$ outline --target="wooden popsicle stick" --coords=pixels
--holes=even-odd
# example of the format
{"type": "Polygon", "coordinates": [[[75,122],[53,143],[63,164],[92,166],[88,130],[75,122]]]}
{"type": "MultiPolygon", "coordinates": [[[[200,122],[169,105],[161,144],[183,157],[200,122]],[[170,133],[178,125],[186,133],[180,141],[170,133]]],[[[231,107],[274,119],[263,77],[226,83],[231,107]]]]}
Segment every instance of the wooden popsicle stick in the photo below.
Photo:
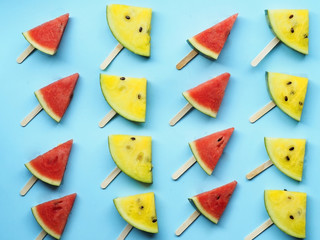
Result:
{"type": "Polygon", "coordinates": [[[249,118],[249,121],[252,123],[254,123],[267,113],[275,107],[277,105],[272,101],[270,101],[270,102],[254,114],[249,118]]]}
{"type": "Polygon", "coordinates": [[[119,175],[121,171],[117,166],[106,178],[107,179],[104,179],[100,186],[101,186],[102,189],[104,189],[119,175]]]}
{"type": "Polygon", "coordinates": [[[33,175],[21,190],[20,193],[21,196],[25,196],[26,194],[36,182],[39,179],[33,175]]]}
{"type": "Polygon", "coordinates": [[[247,174],[246,177],[249,181],[250,180],[268,168],[273,165],[273,162],[270,160],[267,161],[256,168],[247,174]]]}
{"type": "Polygon", "coordinates": [[[169,122],[170,125],[173,126],[185,115],[194,107],[189,103],[187,103],[171,120],[169,122]]]}
{"type": "Polygon", "coordinates": [[[177,69],[180,70],[191,61],[194,57],[198,55],[198,52],[197,51],[193,49],[190,53],[183,58],[176,66],[177,69]]]}
{"type": "Polygon", "coordinates": [[[25,127],[39,112],[43,109],[41,105],[39,103],[20,123],[22,127],[25,127]]]}
{"type": "Polygon", "coordinates": [[[251,66],[255,67],[259,64],[261,60],[263,60],[266,55],[281,41],[276,37],[274,37],[266,46],[252,61],[251,64],[251,66]]]}
{"type": "Polygon", "coordinates": [[[117,240],[121,240],[125,239],[130,232],[133,228],[134,227],[129,224],[126,225],[126,226],[120,234],[117,239],[117,240]]]}
{"type": "Polygon", "coordinates": [[[112,51],[105,60],[104,60],[100,66],[101,71],[102,70],[105,70],[108,66],[113,60],[120,52],[124,47],[119,42],[118,44],[112,51]]]}
{"type": "Polygon", "coordinates": [[[32,45],[29,45],[21,54],[17,59],[18,60],[16,60],[18,64],[19,62],[19,64],[23,62],[35,49],[32,45]]]}
{"type": "Polygon", "coordinates": [[[110,113],[107,113],[103,119],[99,122],[99,127],[102,128],[117,114],[113,109],[108,112],[110,113]]]}
{"type": "Polygon", "coordinates": [[[183,174],[192,166],[196,163],[196,160],[193,155],[189,160],[182,165],[172,176],[172,179],[175,180],[176,180],[183,174]]]}
{"type": "Polygon", "coordinates": [[[270,218],[266,221],[252,232],[243,239],[247,240],[251,240],[255,238],[268,228],[273,224],[272,220],[270,218]]]}
{"type": "Polygon", "coordinates": [[[43,229],[38,236],[37,236],[35,240],[40,240],[44,239],[47,234],[43,229]]]}
{"type": "Polygon", "coordinates": [[[176,231],[175,233],[178,237],[179,236],[194,222],[200,215],[200,214],[196,209],[190,216],[189,218],[185,220],[185,222],[181,225],[180,226],[176,231]]]}

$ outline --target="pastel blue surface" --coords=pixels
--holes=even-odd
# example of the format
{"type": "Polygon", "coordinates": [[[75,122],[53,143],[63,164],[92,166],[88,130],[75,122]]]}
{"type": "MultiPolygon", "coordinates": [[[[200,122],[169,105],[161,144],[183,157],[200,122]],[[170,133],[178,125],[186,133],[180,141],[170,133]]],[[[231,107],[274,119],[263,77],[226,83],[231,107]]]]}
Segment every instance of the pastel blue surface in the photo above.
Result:
{"type": "MultiPolygon", "coordinates": [[[[290,0],[246,1],[228,0],[220,1],[204,0],[200,1],[164,0],[160,1],[140,0],[103,1],[47,0],[19,1],[0,1],[1,38],[0,43],[0,69],[1,83],[0,106],[1,111],[0,126],[1,141],[0,150],[0,210],[0,239],[35,239],[41,229],[32,215],[30,208],[34,205],[75,192],[78,196],[63,235],[63,239],[116,239],[126,224],[113,205],[112,198],[151,191],[155,192],[159,229],[159,234],[147,234],[135,229],[129,234],[127,239],[178,239],[174,234],[175,230],[194,210],[187,198],[204,191],[209,190],[237,179],[238,185],[220,222],[216,225],[201,216],[183,234],[180,239],[242,239],[268,218],[263,201],[263,189],[284,189],[307,192],[307,239],[320,239],[318,219],[320,195],[318,186],[320,164],[319,160],[320,148],[319,138],[320,98],[319,74],[320,54],[319,50],[320,34],[318,24],[320,20],[319,4],[316,0],[308,1],[290,0]],[[149,59],[138,56],[124,49],[104,73],[136,77],[146,77],[148,81],[147,106],[147,121],[143,124],[136,124],[117,116],[102,130],[97,124],[110,109],[101,92],[99,84],[100,64],[117,44],[106,23],[105,8],[110,2],[149,7],[153,8],[152,31],[152,55],[149,59]],[[122,173],[103,191],[99,184],[115,167],[107,148],[107,137],[111,134],[151,135],[153,139],[154,184],[148,186],[131,179],[122,173]],[[310,9],[310,54],[305,57],[280,43],[255,69],[250,66],[250,62],[273,37],[265,21],[264,9],[305,8],[310,9]],[[265,71],[281,72],[310,78],[301,123],[291,119],[277,108],[252,125],[247,118],[270,101],[264,80],[265,71]],[[263,136],[276,137],[307,138],[307,146],[303,181],[299,184],[272,167],[251,181],[244,179],[247,173],[268,159],[263,142],[263,136]],[[18,194],[31,175],[23,165],[38,155],[71,138],[75,140],[62,185],[57,189],[39,181],[24,198],[18,194]],[[22,128],[19,123],[38,103],[33,92],[51,82],[76,72],[80,74],[73,100],[59,125],[43,111],[27,127],[22,128]],[[215,120],[194,109],[173,128],[167,122],[187,103],[180,93],[224,72],[231,72],[231,77],[218,115],[215,120]],[[192,155],[187,142],[229,127],[235,127],[235,131],[211,177],[196,164],[175,183],[170,176],[192,155]],[[186,39],[237,12],[239,16],[218,60],[213,62],[199,55],[180,72],[174,66],[192,49],[186,44],[186,39]],[[51,56],[36,51],[20,65],[16,63],[16,58],[29,45],[20,33],[67,12],[71,15],[57,55],[51,56]]],[[[257,239],[292,239],[273,225],[257,239]]]]}

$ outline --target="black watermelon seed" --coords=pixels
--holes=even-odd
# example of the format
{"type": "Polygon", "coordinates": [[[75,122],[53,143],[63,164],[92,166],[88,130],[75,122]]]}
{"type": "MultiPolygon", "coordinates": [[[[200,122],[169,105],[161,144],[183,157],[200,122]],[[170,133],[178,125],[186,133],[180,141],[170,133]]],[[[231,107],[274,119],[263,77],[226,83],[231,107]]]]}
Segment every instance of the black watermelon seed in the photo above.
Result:
{"type": "Polygon", "coordinates": [[[303,106],[302,105],[304,104],[300,101],[299,100],[299,105],[303,106]]]}
{"type": "Polygon", "coordinates": [[[290,151],[293,151],[294,149],[294,147],[289,148],[290,151]]]}
{"type": "Polygon", "coordinates": [[[141,26],[139,29],[139,32],[142,32],[143,28],[141,26]]]}
{"type": "Polygon", "coordinates": [[[219,200],[220,199],[220,195],[218,195],[216,199],[219,200]]]}
{"type": "Polygon", "coordinates": [[[216,141],[219,142],[221,141],[223,137],[221,137],[216,141]]]}
{"type": "Polygon", "coordinates": [[[152,220],[153,223],[157,222],[157,220],[158,219],[154,218],[152,220]]]}
{"type": "Polygon", "coordinates": [[[294,33],[294,29],[292,27],[290,31],[292,32],[290,33],[294,33]]]}
{"type": "Polygon", "coordinates": [[[287,189],[284,189],[284,191],[287,191],[287,189]]]}
{"type": "Polygon", "coordinates": [[[294,15],[292,13],[289,17],[289,19],[293,18],[294,15]]]}
{"type": "Polygon", "coordinates": [[[290,214],[290,219],[294,219],[295,218],[291,215],[290,214]]]}
{"type": "Polygon", "coordinates": [[[131,137],[132,142],[133,141],[137,139],[135,137],[131,137]]]}
{"type": "Polygon", "coordinates": [[[137,98],[138,96],[138,99],[141,99],[141,94],[138,94],[137,98]]]}
{"type": "Polygon", "coordinates": [[[286,83],[288,84],[286,85],[291,85],[293,83],[290,81],[286,83]]]}
{"type": "Polygon", "coordinates": [[[289,156],[286,156],[286,160],[289,161],[290,160],[289,156]]]}
{"type": "Polygon", "coordinates": [[[129,20],[130,18],[130,16],[126,16],[125,18],[129,20]]]}
{"type": "Polygon", "coordinates": [[[120,77],[120,80],[125,80],[125,77],[120,77]]]}
{"type": "Polygon", "coordinates": [[[284,98],[285,101],[288,101],[288,97],[286,95],[284,98]]]}
{"type": "Polygon", "coordinates": [[[304,38],[308,38],[308,35],[306,34],[304,34],[304,38]]]}
{"type": "Polygon", "coordinates": [[[143,209],[144,207],[145,206],[140,206],[140,209],[143,209]]]}

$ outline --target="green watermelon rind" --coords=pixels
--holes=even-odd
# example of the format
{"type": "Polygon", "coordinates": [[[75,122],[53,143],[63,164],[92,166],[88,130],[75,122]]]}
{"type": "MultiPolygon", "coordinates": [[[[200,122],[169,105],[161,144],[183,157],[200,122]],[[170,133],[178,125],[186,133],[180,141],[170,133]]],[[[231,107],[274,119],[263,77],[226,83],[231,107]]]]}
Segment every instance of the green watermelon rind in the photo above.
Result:
{"type": "Polygon", "coordinates": [[[28,32],[24,32],[22,33],[24,37],[32,46],[40,51],[50,55],[54,55],[57,51],[57,49],[46,48],[46,47],[39,44],[35,41],[33,39],[29,34],[28,32]]]}
{"type": "Polygon", "coordinates": [[[41,175],[37,170],[32,167],[30,163],[26,163],[25,166],[34,176],[42,181],[54,186],[60,186],[62,181],[56,180],[54,180],[45,176],[41,175]]]}
{"type": "Polygon", "coordinates": [[[204,209],[196,197],[190,197],[192,198],[188,198],[188,199],[190,202],[197,210],[199,212],[203,215],[208,219],[214,223],[217,224],[219,220],[220,219],[218,219],[214,217],[204,209]]]}
{"type": "Polygon", "coordinates": [[[197,103],[197,101],[189,95],[190,94],[186,91],[187,92],[183,92],[183,95],[186,100],[195,108],[201,112],[211,117],[216,118],[217,114],[217,112],[213,112],[210,108],[205,107],[197,103]]]}
{"type": "Polygon", "coordinates": [[[188,38],[187,42],[191,47],[203,56],[209,59],[217,60],[219,56],[219,53],[217,53],[207,48],[199,43],[193,37],[189,39],[188,38]]]}
{"type": "Polygon", "coordinates": [[[202,169],[209,175],[211,175],[213,171],[212,169],[208,168],[204,162],[201,158],[196,146],[194,143],[195,142],[190,142],[189,145],[190,148],[194,156],[194,157],[202,169]]]}
{"type": "Polygon", "coordinates": [[[60,122],[62,117],[60,117],[52,111],[50,107],[49,107],[44,99],[44,98],[40,90],[36,90],[38,91],[34,91],[36,92],[34,93],[40,104],[47,114],[57,122],[60,122]]]}

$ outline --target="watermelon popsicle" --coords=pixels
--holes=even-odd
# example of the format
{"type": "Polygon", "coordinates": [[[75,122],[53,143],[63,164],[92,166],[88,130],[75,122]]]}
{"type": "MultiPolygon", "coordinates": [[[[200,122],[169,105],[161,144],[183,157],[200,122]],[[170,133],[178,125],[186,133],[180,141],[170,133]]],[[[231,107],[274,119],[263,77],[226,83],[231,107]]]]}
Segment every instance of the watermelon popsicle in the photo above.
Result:
{"type": "Polygon", "coordinates": [[[183,95],[189,103],[184,107],[170,120],[169,125],[173,126],[186,114],[190,111],[193,107],[211,117],[216,118],[219,109],[224,96],[226,87],[228,83],[230,77],[230,73],[224,73],[220,75],[197,86],[187,91],[183,92],[183,95]]]}
{"type": "Polygon", "coordinates": [[[103,62],[100,66],[100,69],[103,70],[107,68],[107,67],[120,52],[124,47],[136,54],[146,57],[150,57],[150,42],[151,38],[150,35],[151,27],[152,9],[148,8],[139,7],[116,4],[111,4],[107,6],[106,14],[108,25],[113,35],[119,43],[109,55],[103,62]]]}
{"type": "Polygon", "coordinates": [[[306,93],[307,92],[308,78],[303,77],[299,77],[280,73],[266,72],[266,80],[269,94],[273,101],[270,102],[257,112],[248,119],[252,123],[256,122],[260,118],[271,110],[276,106],[277,106],[285,113],[289,116],[297,121],[300,121],[304,104],[306,93]]]}
{"type": "Polygon", "coordinates": [[[194,49],[190,53],[177,64],[176,67],[179,71],[181,69],[199,53],[210,59],[217,60],[228,37],[235,22],[237,18],[238,14],[235,14],[198,34],[187,40],[188,44],[194,49]]]}
{"type": "Polygon", "coordinates": [[[56,122],[60,122],[68,107],[70,103],[73,96],[74,89],[78,80],[79,75],[80,74],[76,73],[74,74],[56,81],[36,91],[35,94],[40,104],[28,114],[21,122],[21,126],[24,127],[43,109],[46,111],[49,116],[53,118],[56,122]]]}
{"type": "Polygon", "coordinates": [[[251,233],[245,237],[245,240],[251,240],[255,238],[272,225],[274,224],[281,230],[285,233],[293,237],[298,238],[306,238],[306,206],[307,194],[302,192],[293,192],[285,190],[264,190],[264,197],[265,207],[270,218],[261,225],[251,233]]]}
{"type": "Polygon", "coordinates": [[[176,230],[175,235],[179,236],[198,218],[201,214],[209,220],[216,224],[217,224],[226,208],[231,197],[237,185],[237,181],[234,181],[227,184],[211,190],[206,192],[201,193],[193,197],[189,198],[190,202],[196,209],[192,215],[176,230]]]}
{"type": "Polygon", "coordinates": [[[288,176],[298,181],[302,180],[303,169],[305,153],[306,140],[304,139],[275,138],[265,137],[264,140],[265,146],[270,159],[246,175],[247,179],[250,180],[274,164],[279,170],[288,176]]]}
{"type": "Polygon", "coordinates": [[[69,14],[67,13],[57,18],[44,23],[30,30],[22,33],[23,35],[30,44],[26,50],[17,58],[17,63],[21,63],[36,49],[40,50],[40,51],[50,55],[54,55],[58,49],[63,34],[69,18],[69,14]]]}
{"type": "Polygon", "coordinates": [[[309,14],[308,10],[281,9],[277,9],[275,10],[265,10],[266,19],[271,30],[275,36],[259,54],[255,58],[251,63],[252,67],[256,67],[264,58],[280,41],[289,47],[303,54],[308,55],[308,51],[309,23],[309,14]]]}

